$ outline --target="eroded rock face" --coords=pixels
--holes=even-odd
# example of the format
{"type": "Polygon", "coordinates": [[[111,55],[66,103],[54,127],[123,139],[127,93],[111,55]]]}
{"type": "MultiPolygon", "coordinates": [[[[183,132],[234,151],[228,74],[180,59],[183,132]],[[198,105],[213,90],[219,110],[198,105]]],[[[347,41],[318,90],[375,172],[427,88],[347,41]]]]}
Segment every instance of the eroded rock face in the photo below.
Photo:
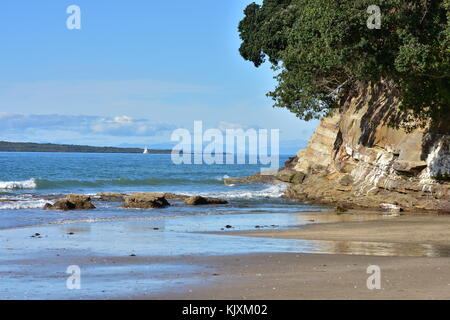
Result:
{"type": "Polygon", "coordinates": [[[367,86],[359,88],[354,95],[348,97],[342,104],[342,110],[327,118],[323,119],[310,141],[308,147],[297,152],[297,162],[293,169],[307,176],[301,185],[292,185],[285,194],[289,197],[314,200],[326,203],[349,202],[365,207],[379,207],[381,203],[397,205],[408,210],[419,209],[441,210],[450,208],[450,129],[450,125],[438,134],[432,133],[430,129],[416,129],[411,132],[389,127],[387,123],[387,117],[397,110],[397,98],[387,83],[379,86],[367,86]]]}
{"type": "Polygon", "coordinates": [[[275,176],[277,180],[284,182],[295,184],[301,184],[304,180],[306,176],[303,172],[298,172],[292,169],[288,169],[287,168],[280,170],[275,176]]]}
{"type": "Polygon", "coordinates": [[[137,208],[141,209],[156,208],[162,208],[166,207],[170,205],[164,196],[164,194],[147,193],[135,193],[125,197],[125,201],[123,205],[124,208],[137,208]]]}
{"type": "Polygon", "coordinates": [[[71,194],[66,197],[66,198],[58,200],[52,205],[48,203],[44,206],[43,210],[61,210],[65,211],[74,210],[86,210],[95,209],[95,206],[92,204],[90,196],[83,195],[71,194]]]}
{"type": "Polygon", "coordinates": [[[185,202],[188,205],[211,205],[226,204],[229,203],[225,200],[213,198],[207,198],[200,196],[194,196],[186,199],[185,202]]]}

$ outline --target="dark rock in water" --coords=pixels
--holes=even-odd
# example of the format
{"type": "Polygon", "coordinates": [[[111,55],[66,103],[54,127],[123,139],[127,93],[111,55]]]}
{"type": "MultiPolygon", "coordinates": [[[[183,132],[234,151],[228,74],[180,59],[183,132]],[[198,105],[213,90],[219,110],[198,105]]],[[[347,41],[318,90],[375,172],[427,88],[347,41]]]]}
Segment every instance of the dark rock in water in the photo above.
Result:
{"type": "Polygon", "coordinates": [[[46,203],[43,208],[43,210],[52,210],[53,209],[53,205],[49,203],[46,203]]]}
{"type": "Polygon", "coordinates": [[[178,201],[183,201],[188,198],[190,197],[186,195],[184,195],[176,194],[172,193],[164,193],[164,197],[169,200],[178,201]]]}
{"type": "MultiPolygon", "coordinates": [[[[103,192],[95,195],[95,198],[100,200],[101,201],[106,201],[115,202],[124,201],[125,199],[128,195],[126,194],[110,192],[103,192]]],[[[149,192],[144,194],[149,197],[159,197],[163,196],[167,200],[182,201],[189,197],[189,196],[171,193],[165,193],[149,192]]]]}
{"type": "Polygon", "coordinates": [[[43,210],[61,210],[65,211],[74,210],[84,210],[95,209],[95,206],[92,204],[90,196],[72,194],[67,196],[67,198],[61,199],[56,201],[54,205],[48,203],[44,206],[43,210]]]}
{"type": "Polygon", "coordinates": [[[200,196],[194,196],[186,199],[185,202],[188,205],[209,205],[222,204],[226,204],[229,203],[225,200],[213,198],[207,198],[200,196]]]}
{"type": "Polygon", "coordinates": [[[95,206],[92,204],[90,196],[72,194],[68,196],[68,201],[74,204],[75,205],[75,209],[80,210],[84,210],[95,209],[95,206]]]}
{"type": "Polygon", "coordinates": [[[125,201],[123,207],[126,208],[139,208],[143,209],[154,208],[163,208],[171,205],[166,199],[163,194],[147,193],[135,193],[125,197],[125,201]]]}
{"type": "Polygon", "coordinates": [[[242,178],[243,177],[237,178],[224,178],[224,184],[227,185],[233,185],[237,184],[242,185],[242,184],[263,183],[269,184],[273,183],[276,183],[277,181],[274,175],[268,174],[255,174],[248,177],[242,178]]]}
{"type": "Polygon", "coordinates": [[[115,202],[124,201],[126,194],[117,193],[109,192],[104,192],[96,194],[95,198],[99,199],[100,201],[104,201],[115,202]]]}
{"type": "Polygon", "coordinates": [[[54,205],[51,207],[46,207],[52,210],[61,210],[66,211],[71,210],[75,210],[76,208],[75,204],[71,202],[66,199],[63,199],[56,201],[54,205]]]}
{"type": "Polygon", "coordinates": [[[230,229],[234,227],[230,225],[226,225],[225,227],[226,229],[230,229]]]}

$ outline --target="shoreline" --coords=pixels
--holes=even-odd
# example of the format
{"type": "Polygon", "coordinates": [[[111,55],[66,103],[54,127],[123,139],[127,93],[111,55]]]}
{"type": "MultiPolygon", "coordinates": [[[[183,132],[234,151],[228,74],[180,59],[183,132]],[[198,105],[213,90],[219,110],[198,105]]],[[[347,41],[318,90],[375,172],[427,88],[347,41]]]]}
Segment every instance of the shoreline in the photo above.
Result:
{"type": "Polygon", "coordinates": [[[0,296],[4,299],[123,299],[336,299],[450,299],[450,274],[447,269],[450,262],[450,241],[442,239],[447,235],[434,232],[437,225],[444,229],[450,222],[450,216],[419,215],[415,216],[387,217],[376,214],[354,214],[310,213],[299,213],[295,221],[299,223],[315,218],[315,223],[298,227],[293,226],[278,230],[203,232],[201,227],[185,230],[188,224],[216,223],[215,228],[225,222],[216,219],[232,219],[238,228],[240,215],[182,217],[150,221],[122,221],[27,227],[11,230],[0,230],[1,276],[0,296]],[[402,230],[402,237],[411,236],[410,241],[386,237],[380,242],[372,242],[371,236],[385,223],[395,225],[402,230]],[[65,272],[68,265],[81,265],[83,290],[71,292],[64,287],[68,276],[65,272]],[[382,290],[368,290],[366,285],[368,265],[379,265],[382,272],[382,290]],[[420,234],[411,235],[411,227],[428,220],[422,231],[433,237],[423,246],[420,234]],[[337,226],[346,232],[344,238],[332,237],[329,229],[337,226]],[[347,235],[356,230],[370,231],[361,239],[357,233],[353,239],[347,235]],[[309,237],[319,240],[304,240],[306,232],[315,232],[309,237]],[[325,254],[318,252],[329,249],[335,250],[325,254]],[[30,237],[39,232],[39,237],[30,237]]]}
{"type": "Polygon", "coordinates": [[[284,230],[259,230],[239,232],[239,231],[229,233],[235,235],[253,237],[264,237],[284,239],[319,240],[344,241],[390,242],[393,243],[419,243],[445,245],[450,245],[450,215],[422,214],[412,214],[380,218],[368,219],[361,221],[352,221],[351,216],[355,214],[344,214],[338,215],[330,213],[324,213],[323,216],[318,218],[317,215],[310,215],[316,218],[314,223],[284,230]]]}

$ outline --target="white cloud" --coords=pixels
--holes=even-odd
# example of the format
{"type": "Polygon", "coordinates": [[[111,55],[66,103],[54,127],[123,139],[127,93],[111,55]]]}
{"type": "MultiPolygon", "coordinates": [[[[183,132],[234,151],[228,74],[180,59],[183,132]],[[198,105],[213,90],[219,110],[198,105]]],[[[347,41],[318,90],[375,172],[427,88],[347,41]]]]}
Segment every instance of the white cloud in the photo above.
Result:
{"type": "Polygon", "coordinates": [[[129,116],[124,115],[122,116],[118,116],[111,118],[102,118],[97,120],[91,127],[93,132],[97,133],[113,135],[120,136],[124,135],[139,136],[152,136],[163,131],[168,131],[172,130],[176,127],[172,125],[152,123],[145,119],[134,119],[129,116]]]}
{"type": "Polygon", "coordinates": [[[10,114],[3,113],[0,117],[0,134],[3,136],[19,135],[25,138],[29,136],[31,140],[35,140],[37,133],[44,136],[58,132],[58,137],[63,133],[70,135],[100,136],[151,137],[161,135],[176,128],[173,125],[155,122],[145,119],[135,119],[126,115],[111,117],[86,116],[82,115],[77,116],[63,115],[32,115],[10,114]]]}

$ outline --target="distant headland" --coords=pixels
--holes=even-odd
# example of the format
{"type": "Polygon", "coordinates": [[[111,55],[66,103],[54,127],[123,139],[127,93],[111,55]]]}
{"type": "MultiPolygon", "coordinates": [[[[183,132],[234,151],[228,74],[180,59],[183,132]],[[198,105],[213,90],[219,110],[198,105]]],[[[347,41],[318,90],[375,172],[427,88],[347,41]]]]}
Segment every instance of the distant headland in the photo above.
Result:
{"type": "MultiPolygon", "coordinates": [[[[80,153],[143,153],[145,149],[135,148],[104,147],[87,146],[83,145],[50,144],[50,143],[41,144],[41,143],[16,142],[12,142],[0,141],[0,152],[57,152],[80,153]]],[[[156,150],[148,149],[148,154],[170,154],[173,150],[156,150]]]]}

